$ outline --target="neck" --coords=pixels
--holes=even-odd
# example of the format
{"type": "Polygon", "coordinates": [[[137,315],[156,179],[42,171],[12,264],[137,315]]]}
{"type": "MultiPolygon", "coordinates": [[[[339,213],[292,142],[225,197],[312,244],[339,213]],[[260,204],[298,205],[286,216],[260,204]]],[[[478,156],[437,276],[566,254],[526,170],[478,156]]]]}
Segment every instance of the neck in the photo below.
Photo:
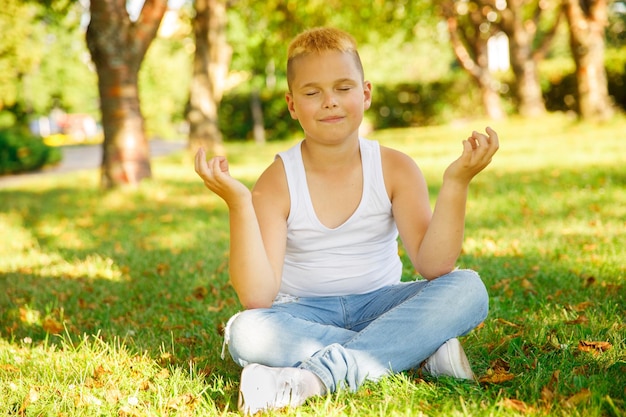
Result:
{"type": "Polygon", "coordinates": [[[304,140],[301,148],[303,160],[307,168],[326,169],[340,168],[351,163],[356,159],[360,160],[360,144],[357,136],[356,140],[347,141],[340,144],[334,144],[330,145],[311,142],[304,140]]]}

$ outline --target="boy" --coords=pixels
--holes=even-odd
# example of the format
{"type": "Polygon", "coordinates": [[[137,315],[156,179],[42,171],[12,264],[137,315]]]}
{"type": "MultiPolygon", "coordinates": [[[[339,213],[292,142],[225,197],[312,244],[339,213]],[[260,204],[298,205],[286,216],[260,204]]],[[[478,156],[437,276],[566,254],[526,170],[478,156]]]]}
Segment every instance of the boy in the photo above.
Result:
{"type": "Polygon", "coordinates": [[[466,334],[486,318],[488,307],[488,296],[482,281],[474,271],[454,269],[463,240],[466,200],[470,180],[488,165],[499,146],[497,134],[488,127],[486,135],[474,132],[463,143],[463,154],[446,169],[434,212],[430,208],[427,185],[417,165],[409,156],[358,136],[364,112],[371,104],[371,83],[364,80],[363,70],[353,37],[342,31],[330,28],[316,28],[298,35],[289,47],[287,69],[289,91],[285,97],[291,115],[304,129],[304,141],[279,155],[258,180],[252,191],[229,175],[227,159],[218,156],[207,162],[203,149],[196,154],[195,169],[207,187],[227,202],[230,218],[230,278],[245,311],[233,316],[225,328],[225,342],[233,359],[242,367],[238,408],[245,413],[301,405],[307,398],[346,388],[354,391],[366,380],[376,380],[385,375],[417,367],[425,361],[424,368],[433,375],[446,375],[466,379],[475,378],[457,337],[466,334]],[[414,268],[425,280],[400,283],[402,267],[398,254],[398,233],[414,268]]]}

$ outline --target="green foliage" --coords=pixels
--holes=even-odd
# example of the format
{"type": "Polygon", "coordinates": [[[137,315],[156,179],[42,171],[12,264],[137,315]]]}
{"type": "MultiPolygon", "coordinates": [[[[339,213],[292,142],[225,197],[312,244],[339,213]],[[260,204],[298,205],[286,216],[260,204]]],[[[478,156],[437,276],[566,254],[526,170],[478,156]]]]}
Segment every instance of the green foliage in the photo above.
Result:
{"type": "Polygon", "coordinates": [[[13,130],[0,130],[0,175],[12,174],[30,171],[37,170],[47,165],[52,165],[61,161],[62,155],[60,149],[51,147],[44,144],[40,138],[22,134],[13,130]]]}
{"type": "Polygon", "coordinates": [[[16,130],[0,129],[0,175],[12,174],[36,170],[48,165],[52,165],[61,161],[62,155],[60,149],[51,147],[44,144],[42,139],[16,130]]]}
{"type": "Polygon", "coordinates": [[[0,40],[0,47],[9,53],[0,54],[0,111],[9,109],[14,115],[17,122],[23,123],[27,117],[45,115],[54,107],[58,106],[68,113],[86,113],[96,116],[98,111],[98,93],[95,73],[89,68],[90,59],[85,45],[84,34],[80,26],[82,15],[82,8],[78,2],[73,3],[61,1],[52,2],[52,9],[47,9],[37,2],[21,2],[10,0],[0,11],[0,27],[6,27],[0,40]]]}
{"type": "MultiPolygon", "coordinates": [[[[205,189],[194,172],[191,155],[184,153],[153,161],[154,179],[142,182],[134,193],[121,189],[104,194],[98,190],[98,170],[39,178],[0,189],[0,229],[3,239],[0,255],[0,415],[132,416],[136,415],[235,416],[239,371],[232,361],[219,359],[223,324],[241,308],[228,281],[228,215],[225,203],[205,189]]],[[[303,408],[269,413],[290,416],[548,416],[620,416],[626,413],[625,267],[626,245],[626,178],[623,167],[623,117],[600,125],[578,123],[562,114],[529,121],[514,119],[494,123],[502,145],[491,166],[477,177],[470,189],[464,250],[458,265],[478,269],[491,295],[490,313],[483,325],[462,339],[480,384],[431,377],[416,370],[367,384],[354,394],[346,391],[310,400],[303,408]],[[497,383],[494,374],[511,378],[497,383]]],[[[461,153],[461,141],[473,129],[482,129],[486,122],[376,131],[372,138],[410,154],[420,165],[435,200],[445,167],[461,153]]],[[[227,143],[231,173],[250,186],[278,152],[294,141],[255,146],[249,143],[227,143]]],[[[404,279],[416,278],[407,264],[404,279]]]]}
{"type": "Polygon", "coordinates": [[[146,133],[150,137],[154,136],[172,138],[181,134],[177,129],[185,119],[185,107],[189,97],[191,73],[191,64],[193,56],[192,40],[186,37],[177,37],[165,38],[157,37],[153,41],[142,63],[139,73],[139,91],[141,103],[141,110],[145,120],[146,133]]]}
{"type": "Polygon", "coordinates": [[[18,0],[5,0],[0,8],[0,49],[0,112],[3,112],[4,108],[12,106],[16,103],[24,100],[25,91],[21,83],[24,76],[32,71],[41,60],[43,37],[43,33],[40,26],[31,23],[37,14],[37,6],[29,3],[25,4],[18,0]]]}

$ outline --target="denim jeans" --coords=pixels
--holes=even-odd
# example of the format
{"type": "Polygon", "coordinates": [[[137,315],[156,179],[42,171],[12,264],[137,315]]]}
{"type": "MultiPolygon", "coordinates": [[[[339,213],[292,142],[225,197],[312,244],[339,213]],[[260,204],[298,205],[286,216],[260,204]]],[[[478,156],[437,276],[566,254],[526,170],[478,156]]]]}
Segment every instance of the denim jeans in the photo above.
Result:
{"type": "Polygon", "coordinates": [[[375,380],[390,373],[416,368],[448,340],[468,333],[486,318],[488,310],[488,297],[486,289],[478,274],[470,270],[456,270],[431,281],[422,280],[385,287],[370,293],[344,296],[306,297],[291,297],[275,302],[271,308],[246,310],[233,316],[226,327],[225,337],[232,359],[242,367],[253,362],[273,367],[298,367],[310,370],[320,378],[329,392],[347,388],[353,392],[366,380],[375,380]]]}

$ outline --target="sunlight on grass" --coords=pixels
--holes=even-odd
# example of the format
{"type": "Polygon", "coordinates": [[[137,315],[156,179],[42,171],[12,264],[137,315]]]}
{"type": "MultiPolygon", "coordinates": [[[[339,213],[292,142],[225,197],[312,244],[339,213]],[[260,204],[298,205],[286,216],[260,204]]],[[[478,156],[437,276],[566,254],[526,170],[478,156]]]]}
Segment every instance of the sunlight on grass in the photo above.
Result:
{"type": "MultiPolygon", "coordinates": [[[[193,171],[193,157],[185,151],[153,160],[153,177],[134,190],[99,191],[97,170],[40,177],[0,189],[0,415],[142,416],[155,415],[203,416],[235,415],[239,369],[230,360],[220,361],[222,327],[230,316],[241,308],[228,281],[228,215],[225,203],[206,190],[193,171]]],[[[513,119],[492,124],[500,135],[501,147],[493,162],[470,186],[465,244],[459,265],[479,270],[491,294],[490,315],[482,326],[462,339],[481,385],[407,372],[366,385],[356,393],[343,392],[312,400],[299,410],[271,413],[275,415],[382,416],[448,415],[461,416],[525,415],[617,416],[626,413],[626,289],[626,177],[625,118],[618,118],[606,124],[582,124],[561,114],[530,121],[513,119]]],[[[474,130],[484,130],[486,120],[431,127],[375,131],[369,137],[414,156],[427,178],[433,204],[446,166],[461,154],[461,142],[474,130]]],[[[296,140],[259,146],[251,143],[228,143],[227,148],[232,174],[250,186],[280,151],[294,144],[296,140]]],[[[415,275],[406,264],[403,279],[415,279],[415,275]]]]}

